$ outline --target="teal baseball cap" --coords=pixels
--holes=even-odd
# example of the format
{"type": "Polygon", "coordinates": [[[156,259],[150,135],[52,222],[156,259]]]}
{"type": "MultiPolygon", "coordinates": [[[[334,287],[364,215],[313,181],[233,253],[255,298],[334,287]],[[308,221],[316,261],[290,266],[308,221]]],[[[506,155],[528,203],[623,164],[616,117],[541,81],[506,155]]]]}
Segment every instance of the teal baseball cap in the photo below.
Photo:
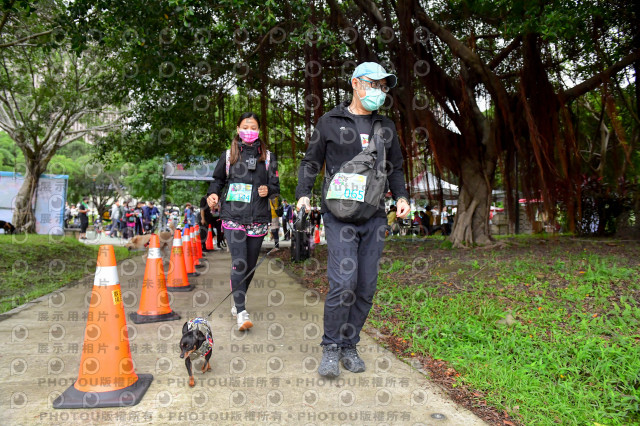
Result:
{"type": "Polygon", "coordinates": [[[391,88],[396,86],[397,82],[397,77],[393,74],[387,73],[383,67],[379,64],[374,62],[363,62],[356,67],[353,73],[352,79],[365,76],[373,80],[380,80],[386,78],[387,80],[387,85],[391,88]]]}

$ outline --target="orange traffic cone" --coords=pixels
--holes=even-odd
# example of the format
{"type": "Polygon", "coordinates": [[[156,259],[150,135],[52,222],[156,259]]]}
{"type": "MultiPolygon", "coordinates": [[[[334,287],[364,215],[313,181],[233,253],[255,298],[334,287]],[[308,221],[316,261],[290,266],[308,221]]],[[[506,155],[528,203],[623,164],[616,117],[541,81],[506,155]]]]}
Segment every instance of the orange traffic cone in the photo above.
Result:
{"type": "Polygon", "coordinates": [[[202,246],[201,231],[199,225],[196,224],[195,229],[196,242],[198,254],[198,259],[203,259],[204,255],[202,250],[202,246]]]}
{"type": "Polygon", "coordinates": [[[182,238],[184,258],[187,274],[190,277],[196,277],[200,275],[194,268],[193,249],[191,242],[189,227],[185,226],[184,230],[183,228],[182,238]]]}
{"type": "Polygon", "coordinates": [[[151,374],[136,374],[131,356],[127,326],[113,246],[103,244],[99,249],[93,289],[91,295],[79,372],[77,381],[53,401],[53,408],[88,408],[134,406],[141,400],[154,378],[151,374]]]}
{"type": "Polygon", "coordinates": [[[179,320],[181,317],[171,309],[167,292],[163,263],[158,235],[152,234],[150,240],[142,288],[139,308],[137,312],[132,312],[129,316],[132,321],[137,324],[175,320],[179,320]]]}
{"type": "Polygon", "coordinates": [[[319,227],[320,226],[316,225],[314,237],[314,242],[315,244],[319,244],[320,242],[320,234],[319,227]]]}
{"type": "Polygon", "coordinates": [[[195,226],[189,228],[189,235],[191,243],[192,251],[192,255],[193,265],[195,269],[197,266],[200,266],[198,253],[197,248],[196,239],[195,226]]]}
{"type": "Polygon", "coordinates": [[[214,249],[213,240],[213,234],[211,224],[208,225],[208,231],[205,246],[207,250],[216,250],[214,249]]]}
{"type": "Polygon", "coordinates": [[[192,238],[194,258],[195,259],[194,263],[194,267],[199,268],[203,268],[206,266],[199,260],[203,258],[201,247],[201,240],[199,237],[199,226],[195,225],[192,229],[192,238]]]}
{"type": "Polygon", "coordinates": [[[171,254],[169,270],[168,272],[166,285],[168,291],[184,292],[193,290],[195,288],[189,283],[186,269],[184,252],[183,251],[183,241],[181,235],[180,230],[176,230],[174,233],[173,245],[171,254]]]}

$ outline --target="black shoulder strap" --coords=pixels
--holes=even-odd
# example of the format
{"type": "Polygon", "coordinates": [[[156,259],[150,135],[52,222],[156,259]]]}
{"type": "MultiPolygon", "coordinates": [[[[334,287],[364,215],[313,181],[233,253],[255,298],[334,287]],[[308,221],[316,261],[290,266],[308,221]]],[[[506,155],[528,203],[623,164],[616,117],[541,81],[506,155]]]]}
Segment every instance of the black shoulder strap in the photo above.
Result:
{"type": "Polygon", "coordinates": [[[368,150],[372,152],[378,152],[379,148],[377,140],[381,139],[381,128],[382,130],[381,120],[374,120],[372,132],[369,137],[369,141],[368,150]]]}
{"type": "Polygon", "coordinates": [[[375,145],[373,147],[376,153],[376,168],[380,167],[380,166],[386,170],[386,151],[384,143],[384,139],[382,136],[382,129],[381,120],[376,120],[374,123],[374,127],[373,136],[370,140],[369,146],[375,145]]]}

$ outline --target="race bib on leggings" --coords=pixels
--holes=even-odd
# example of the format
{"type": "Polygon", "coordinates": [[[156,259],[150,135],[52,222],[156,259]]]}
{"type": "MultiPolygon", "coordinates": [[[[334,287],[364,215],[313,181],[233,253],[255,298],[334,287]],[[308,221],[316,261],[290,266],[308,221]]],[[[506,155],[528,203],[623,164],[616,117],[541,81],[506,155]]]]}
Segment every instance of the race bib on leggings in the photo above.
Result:
{"type": "Polygon", "coordinates": [[[367,176],[351,173],[337,173],[332,178],[327,191],[326,199],[334,199],[355,200],[363,203],[366,187],[367,176]]]}
{"type": "Polygon", "coordinates": [[[233,201],[249,203],[251,200],[252,188],[252,184],[238,183],[230,183],[229,188],[226,199],[228,201],[233,201]]]}

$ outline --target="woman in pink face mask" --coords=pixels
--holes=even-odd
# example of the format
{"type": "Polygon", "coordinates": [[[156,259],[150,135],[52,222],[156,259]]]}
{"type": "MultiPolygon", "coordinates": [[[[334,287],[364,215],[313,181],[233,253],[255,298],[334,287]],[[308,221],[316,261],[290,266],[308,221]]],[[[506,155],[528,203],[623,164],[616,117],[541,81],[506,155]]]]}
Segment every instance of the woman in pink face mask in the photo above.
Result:
{"type": "Polygon", "coordinates": [[[225,236],[232,258],[230,286],[233,291],[233,300],[232,315],[236,317],[239,331],[249,330],[253,325],[246,307],[246,293],[254,274],[248,274],[256,265],[263,240],[268,231],[271,220],[271,213],[268,197],[276,196],[280,191],[276,157],[268,151],[266,145],[259,137],[260,122],[256,114],[248,111],[240,117],[230,149],[223,152],[219,159],[213,174],[213,180],[208,188],[207,202],[211,209],[220,204],[220,216],[225,236]]]}

